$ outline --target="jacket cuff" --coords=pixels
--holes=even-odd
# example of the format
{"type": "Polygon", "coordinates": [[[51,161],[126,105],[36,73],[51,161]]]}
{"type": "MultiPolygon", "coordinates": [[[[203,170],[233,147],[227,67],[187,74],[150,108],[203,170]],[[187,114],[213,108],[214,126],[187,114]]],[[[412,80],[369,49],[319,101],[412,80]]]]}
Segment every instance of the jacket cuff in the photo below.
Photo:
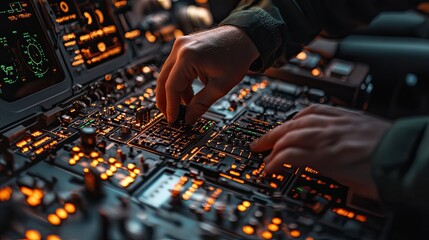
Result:
{"type": "Polygon", "coordinates": [[[429,117],[421,117],[417,118],[407,119],[396,122],[386,134],[373,153],[373,165],[372,172],[373,178],[377,186],[380,197],[390,206],[397,208],[407,208],[424,210],[429,211],[429,207],[427,203],[428,198],[427,182],[429,182],[429,176],[426,171],[429,171],[429,148],[427,145],[429,142],[429,117]]]}
{"type": "Polygon", "coordinates": [[[252,8],[245,10],[241,10],[234,12],[221,22],[220,25],[230,25],[235,26],[243,30],[248,35],[259,51],[260,55],[250,66],[250,71],[262,72],[272,65],[281,54],[282,42],[283,42],[282,35],[282,28],[286,24],[282,20],[281,16],[277,9],[272,9],[278,20],[273,17],[266,11],[260,8],[252,8]]]}

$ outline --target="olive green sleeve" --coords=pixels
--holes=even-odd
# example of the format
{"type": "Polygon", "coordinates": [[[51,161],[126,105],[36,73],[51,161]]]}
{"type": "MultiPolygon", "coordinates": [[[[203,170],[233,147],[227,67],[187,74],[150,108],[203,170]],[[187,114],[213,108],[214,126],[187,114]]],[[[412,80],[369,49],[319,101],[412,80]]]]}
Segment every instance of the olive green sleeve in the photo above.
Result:
{"type": "Polygon", "coordinates": [[[429,117],[421,117],[402,120],[396,122],[383,138],[377,147],[373,155],[373,176],[378,188],[379,193],[384,202],[396,209],[404,207],[412,209],[424,210],[429,212],[429,147],[429,117]]]}
{"type": "Polygon", "coordinates": [[[237,9],[234,10],[227,18],[222,21],[220,25],[232,25],[241,28],[249,36],[256,46],[261,56],[251,65],[250,70],[255,71],[262,71],[273,64],[276,59],[282,54],[282,48],[285,31],[285,23],[278,9],[271,4],[270,1],[242,1],[237,9]]]}
{"type": "Polygon", "coordinates": [[[219,25],[232,25],[240,28],[250,37],[260,53],[260,57],[251,65],[250,70],[262,72],[274,64],[277,59],[283,54],[288,58],[298,53],[304,45],[312,40],[323,30],[333,36],[343,36],[349,33],[355,29],[367,25],[380,11],[387,10],[400,10],[412,8],[422,0],[298,0],[242,0],[234,11],[225,19],[219,25]]]}

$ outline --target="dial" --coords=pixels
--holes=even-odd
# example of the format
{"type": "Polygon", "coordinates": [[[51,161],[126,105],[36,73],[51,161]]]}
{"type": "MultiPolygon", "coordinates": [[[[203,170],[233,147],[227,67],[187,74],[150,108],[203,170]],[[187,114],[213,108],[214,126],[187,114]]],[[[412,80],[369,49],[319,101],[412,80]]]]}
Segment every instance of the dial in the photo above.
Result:
{"type": "Polygon", "coordinates": [[[20,45],[21,49],[25,62],[27,66],[34,74],[38,78],[42,78],[48,73],[49,69],[49,62],[47,57],[45,51],[41,45],[37,40],[37,34],[32,35],[28,33],[23,33],[23,40],[20,45]]]}

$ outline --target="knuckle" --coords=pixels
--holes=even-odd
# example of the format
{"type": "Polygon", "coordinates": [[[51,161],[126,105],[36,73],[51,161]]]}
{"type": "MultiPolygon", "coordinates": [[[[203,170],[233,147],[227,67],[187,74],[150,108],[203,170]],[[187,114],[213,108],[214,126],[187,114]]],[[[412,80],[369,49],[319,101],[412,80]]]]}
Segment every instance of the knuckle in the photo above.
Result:
{"type": "Polygon", "coordinates": [[[179,37],[175,40],[174,45],[175,47],[179,47],[187,43],[188,42],[190,37],[188,36],[183,36],[179,37]]]}
{"type": "Polygon", "coordinates": [[[196,48],[188,44],[183,46],[182,46],[179,51],[179,53],[178,53],[181,58],[185,58],[189,59],[195,57],[198,52],[196,48]]]}

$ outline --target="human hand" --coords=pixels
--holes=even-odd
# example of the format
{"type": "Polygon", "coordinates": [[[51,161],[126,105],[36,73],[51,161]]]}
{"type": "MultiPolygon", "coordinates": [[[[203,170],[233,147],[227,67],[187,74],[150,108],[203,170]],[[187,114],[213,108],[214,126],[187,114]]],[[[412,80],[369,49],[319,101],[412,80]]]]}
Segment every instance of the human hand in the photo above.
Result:
{"type": "Polygon", "coordinates": [[[238,28],[233,26],[223,26],[211,30],[179,38],[175,42],[172,50],[161,71],[157,81],[156,96],[157,106],[166,117],[168,122],[174,122],[178,116],[179,106],[181,102],[188,105],[185,120],[187,124],[193,124],[213,103],[226,94],[237,84],[239,83],[247,72],[251,64],[259,55],[257,48],[246,34],[238,28]],[[198,76],[205,86],[201,91],[194,96],[192,88],[192,83],[198,76]]]}
{"type": "Polygon", "coordinates": [[[300,168],[307,166],[315,169],[324,175],[332,178],[349,186],[351,191],[359,195],[374,199],[378,199],[376,187],[371,175],[371,154],[384,134],[392,124],[385,121],[360,113],[324,105],[312,105],[299,113],[291,120],[277,127],[251,144],[251,150],[255,152],[262,152],[272,149],[271,154],[264,159],[267,173],[276,173],[286,162],[300,168]]]}

